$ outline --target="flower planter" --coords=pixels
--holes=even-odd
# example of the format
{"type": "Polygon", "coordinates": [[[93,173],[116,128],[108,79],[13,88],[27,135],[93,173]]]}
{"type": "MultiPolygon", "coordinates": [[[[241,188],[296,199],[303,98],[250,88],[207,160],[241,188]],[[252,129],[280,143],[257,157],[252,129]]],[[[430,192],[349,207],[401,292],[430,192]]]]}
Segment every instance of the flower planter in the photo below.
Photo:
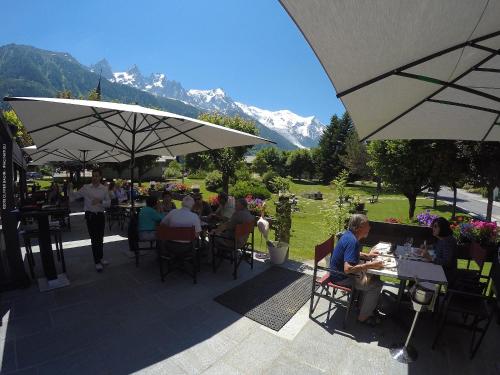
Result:
{"type": "Polygon", "coordinates": [[[267,241],[267,244],[271,262],[273,264],[279,265],[284,263],[284,262],[287,258],[289,246],[289,244],[284,242],[272,241],[267,241]]]}

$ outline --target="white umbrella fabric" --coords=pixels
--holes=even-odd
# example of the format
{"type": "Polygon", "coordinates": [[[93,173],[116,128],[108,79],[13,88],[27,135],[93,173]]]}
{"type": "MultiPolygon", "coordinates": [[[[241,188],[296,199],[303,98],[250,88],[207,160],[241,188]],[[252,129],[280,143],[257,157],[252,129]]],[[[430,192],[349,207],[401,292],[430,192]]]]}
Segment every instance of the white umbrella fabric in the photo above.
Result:
{"type": "Polygon", "coordinates": [[[55,150],[49,149],[24,149],[26,153],[30,156],[32,160],[29,164],[34,165],[43,165],[52,162],[61,162],[75,164],[81,164],[85,167],[86,164],[101,163],[118,163],[126,161],[131,158],[127,155],[117,151],[104,151],[82,150],[56,149],[55,150]]]}
{"type": "Polygon", "coordinates": [[[318,57],[342,101],[352,118],[361,139],[456,139],[480,141],[500,141],[500,0],[466,0],[446,1],[424,0],[367,0],[353,1],[331,0],[279,0],[294,21],[318,57]]]}

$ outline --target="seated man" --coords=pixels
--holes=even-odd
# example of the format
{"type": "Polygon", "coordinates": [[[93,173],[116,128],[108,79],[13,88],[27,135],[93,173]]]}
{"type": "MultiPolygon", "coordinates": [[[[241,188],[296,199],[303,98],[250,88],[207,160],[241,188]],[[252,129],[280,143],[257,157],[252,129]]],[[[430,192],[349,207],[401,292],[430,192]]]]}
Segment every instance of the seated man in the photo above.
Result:
{"type": "Polygon", "coordinates": [[[383,261],[372,261],[372,259],[378,255],[377,251],[373,250],[368,254],[361,252],[361,245],[359,240],[367,237],[370,227],[368,219],[365,215],[359,214],[353,214],[349,220],[348,229],[342,236],[333,250],[330,261],[330,268],[332,271],[330,277],[331,281],[339,285],[352,286],[356,289],[364,292],[360,312],[357,321],[372,325],[379,323],[373,314],[378,302],[378,298],[382,288],[383,284],[377,276],[365,274],[367,269],[379,269],[383,268],[383,261]],[[360,259],[368,262],[360,263],[360,259]],[[341,273],[333,272],[337,271],[341,273]]]}
{"type": "Polygon", "coordinates": [[[197,236],[201,233],[201,223],[199,218],[197,214],[190,212],[194,204],[194,199],[190,196],[186,196],[182,201],[181,208],[172,210],[165,216],[161,222],[162,225],[173,227],[190,227],[194,226],[195,230],[197,236]]]}
{"type": "Polygon", "coordinates": [[[138,226],[139,236],[139,240],[144,241],[152,241],[156,239],[156,227],[160,222],[163,218],[165,214],[160,213],[157,209],[158,203],[156,198],[148,196],[146,200],[146,207],[141,208],[139,215],[139,222],[138,226]]]}
{"type": "MultiPolygon", "coordinates": [[[[226,238],[216,237],[216,245],[226,246],[233,246],[233,242],[230,240],[234,239],[236,225],[246,223],[251,221],[255,222],[255,216],[250,213],[247,208],[247,202],[245,198],[240,198],[236,200],[234,215],[233,213],[229,221],[222,224],[216,229],[211,233],[220,235],[226,238]]],[[[239,238],[236,247],[241,247],[247,240],[247,238],[239,238]]]]}

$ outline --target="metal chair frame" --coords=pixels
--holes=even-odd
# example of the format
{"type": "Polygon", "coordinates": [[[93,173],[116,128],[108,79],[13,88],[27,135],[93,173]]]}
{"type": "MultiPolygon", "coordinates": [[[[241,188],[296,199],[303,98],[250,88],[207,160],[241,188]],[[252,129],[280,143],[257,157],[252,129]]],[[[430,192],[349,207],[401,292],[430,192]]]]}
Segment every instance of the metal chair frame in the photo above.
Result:
{"type": "Polygon", "coordinates": [[[165,225],[159,225],[157,229],[158,257],[161,281],[164,282],[166,276],[174,269],[176,269],[188,274],[193,278],[193,283],[197,284],[197,273],[199,270],[199,248],[196,246],[197,238],[194,226],[190,227],[169,227],[165,225]],[[191,263],[192,269],[191,273],[183,266],[187,263],[191,263]],[[176,247],[183,247],[187,248],[176,252],[176,247]],[[177,243],[174,241],[190,241],[187,243],[177,243]],[[165,263],[167,266],[165,272],[163,267],[165,263]]]}
{"type": "Polygon", "coordinates": [[[353,287],[338,285],[330,280],[330,273],[336,273],[348,277],[352,276],[344,273],[332,270],[328,267],[319,266],[319,262],[324,259],[327,255],[331,254],[335,245],[335,239],[333,236],[321,244],[315,246],[315,253],[313,279],[310,302],[309,317],[314,320],[313,314],[321,298],[326,299],[329,303],[327,314],[327,322],[330,318],[330,313],[332,309],[332,304],[338,304],[340,298],[347,297],[346,313],[343,322],[343,329],[345,327],[357,293],[353,287]],[[318,271],[324,271],[325,273],[322,277],[318,277],[318,271]],[[336,298],[337,292],[341,295],[336,298]],[[315,297],[317,298],[315,302],[315,297]]]}
{"type": "Polygon", "coordinates": [[[254,247],[254,235],[255,221],[250,221],[246,223],[236,225],[234,232],[234,238],[213,234],[210,237],[210,243],[212,255],[212,264],[213,272],[215,273],[223,260],[229,260],[232,265],[233,263],[233,278],[237,280],[237,271],[242,261],[244,261],[249,264],[251,269],[253,269],[254,247]],[[231,245],[225,246],[220,244],[216,244],[216,238],[220,238],[232,244],[231,245]],[[247,239],[242,246],[238,246],[238,241],[246,237],[247,239]],[[250,241],[247,240],[250,236],[250,241]]]}

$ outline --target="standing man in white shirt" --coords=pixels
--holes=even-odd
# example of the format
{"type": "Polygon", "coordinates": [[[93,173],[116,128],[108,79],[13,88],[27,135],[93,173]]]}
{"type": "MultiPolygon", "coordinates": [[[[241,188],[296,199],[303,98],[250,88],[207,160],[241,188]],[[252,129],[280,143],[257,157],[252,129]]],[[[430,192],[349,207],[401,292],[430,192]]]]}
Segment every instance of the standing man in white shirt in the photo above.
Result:
{"type": "Polygon", "coordinates": [[[80,198],[84,198],[84,208],[88,231],[91,239],[92,249],[96,270],[102,273],[103,265],[109,264],[103,257],[103,241],[105,225],[105,217],[104,213],[105,209],[109,207],[111,202],[107,187],[101,184],[102,175],[100,170],[92,170],[92,183],[84,185],[78,192],[70,192],[70,199],[73,200],[80,198]]]}

